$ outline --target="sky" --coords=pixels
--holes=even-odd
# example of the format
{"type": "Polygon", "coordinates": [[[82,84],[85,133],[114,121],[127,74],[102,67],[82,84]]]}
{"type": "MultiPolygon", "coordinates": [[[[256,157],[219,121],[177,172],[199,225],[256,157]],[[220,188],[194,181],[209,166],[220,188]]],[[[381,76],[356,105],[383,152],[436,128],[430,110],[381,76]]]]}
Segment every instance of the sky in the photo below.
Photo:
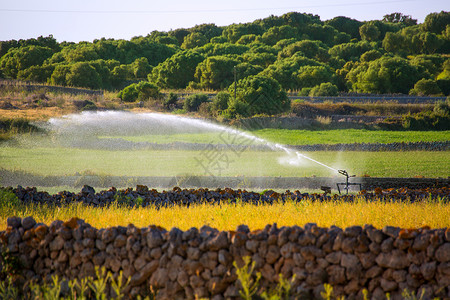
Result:
{"type": "Polygon", "coordinates": [[[227,0],[223,1],[205,0],[174,1],[126,0],[15,0],[0,0],[0,40],[25,39],[52,35],[58,42],[69,41],[75,42],[84,41],[91,41],[102,38],[127,39],[137,36],[145,36],[154,30],[163,31],[180,28],[189,28],[198,24],[213,23],[219,26],[250,22],[273,15],[278,16],[293,11],[318,15],[324,21],[339,16],[345,16],[362,21],[375,20],[381,20],[384,15],[396,12],[410,15],[421,24],[428,14],[433,12],[450,11],[450,0],[358,0],[318,0],[312,1],[296,0],[279,0],[275,1],[259,0],[227,0]]]}

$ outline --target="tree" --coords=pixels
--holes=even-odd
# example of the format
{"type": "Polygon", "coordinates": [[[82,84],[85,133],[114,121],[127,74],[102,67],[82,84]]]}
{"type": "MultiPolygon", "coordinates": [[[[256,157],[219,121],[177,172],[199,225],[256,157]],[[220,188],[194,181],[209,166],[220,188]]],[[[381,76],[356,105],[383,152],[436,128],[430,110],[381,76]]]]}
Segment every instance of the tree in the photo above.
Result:
{"type": "Polygon", "coordinates": [[[361,55],[366,52],[374,49],[374,45],[373,45],[367,41],[362,41],[355,43],[346,43],[334,46],[328,50],[329,54],[335,57],[338,57],[347,61],[355,61],[359,60],[361,55]]]}
{"type": "Polygon", "coordinates": [[[304,87],[313,87],[322,83],[327,82],[333,80],[333,74],[330,69],[324,66],[302,66],[296,73],[298,82],[297,89],[300,89],[304,87]]]}
{"type": "Polygon", "coordinates": [[[431,32],[436,34],[440,34],[445,30],[447,25],[450,24],[450,12],[442,11],[439,13],[431,13],[426,16],[423,24],[422,25],[423,30],[431,32]]]}
{"type": "Polygon", "coordinates": [[[329,25],[335,28],[336,30],[349,34],[351,38],[353,38],[360,39],[359,28],[363,23],[357,20],[342,16],[339,16],[325,22],[325,24],[329,25]]]}
{"type": "Polygon", "coordinates": [[[70,86],[97,89],[102,87],[102,80],[99,74],[95,68],[88,62],[77,62],[71,66],[69,71],[66,75],[66,84],[70,86]]]}
{"type": "Polygon", "coordinates": [[[268,29],[262,36],[262,41],[267,44],[270,45],[274,45],[279,41],[284,39],[295,38],[296,38],[298,33],[296,28],[293,27],[288,25],[285,25],[281,26],[275,26],[268,29]]]}
{"type": "Polygon", "coordinates": [[[256,24],[246,23],[244,24],[233,24],[228,26],[223,30],[222,35],[227,38],[227,40],[231,43],[235,43],[244,35],[253,34],[257,35],[261,35],[263,32],[263,30],[261,26],[256,24]]]}
{"type": "Polygon", "coordinates": [[[161,88],[185,88],[189,82],[194,80],[194,76],[197,65],[205,58],[202,55],[195,51],[189,50],[185,50],[177,53],[165,61],[154,68],[148,77],[149,81],[154,83],[161,88]]]}
{"type": "Polygon", "coordinates": [[[34,65],[29,68],[22,70],[18,72],[17,78],[23,80],[35,82],[39,82],[44,83],[48,81],[52,74],[55,68],[55,65],[45,65],[41,66],[37,65],[34,65]]]}
{"type": "Polygon", "coordinates": [[[150,73],[152,68],[148,62],[148,58],[142,57],[137,59],[131,64],[131,67],[133,71],[134,76],[136,79],[140,79],[147,78],[148,74],[150,73]]]}
{"type": "Polygon", "coordinates": [[[369,62],[377,59],[381,57],[382,55],[382,53],[377,50],[371,50],[366,52],[361,55],[360,60],[362,62],[369,62]]]}
{"type": "Polygon", "coordinates": [[[396,23],[400,23],[406,26],[410,26],[417,25],[417,19],[411,19],[413,18],[409,15],[405,15],[401,13],[397,12],[389,14],[385,15],[384,14],[383,21],[385,22],[396,23]]]}
{"type": "Polygon", "coordinates": [[[348,73],[346,77],[351,84],[354,91],[366,93],[408,93],[420,77],[420,74],[417,68],[409,63],[409,61],[400,57],[390,57],[384,56],[369,63],[364,63],[354,68],[348,73]]]}
{"type": "Polygon", "coordinates": [[[329,58],[328,50],[326,45],[319,41],[304,40],[291,44],[283,49],[279,54],[280,58],[292,57],[294,53],[300,52],[303,56],[320,61],[327,61],[329,58]]]}
{"type": "Polygon", "coordinates": [[[183,42],[181,46],[181,48],[186,49],[192,49],[196,47],[200,47],[204,45],[208,42],[208,39],[202,34],[198,32],[194,32],[192,33],[191,33],[185,37],[183,42]]]}
{"type": "Polygon", "coordinates": [[[359,28],[359,32],[362,39],[368,41],[377,41],[380,36],[380,32],[377,26],[374,25],[370,23],[365,23],[359,28]]]}
{"type": "Polygon", "coordinates": [[[313,66],[317,66],[321,65],[321,63],[303,56],[299,53],[295,53],[292,57],[282,59],[278,59],[275,63],[269,66],[263,71],[259,74],[265,76],[266,76],[278,81],[284,89],[297,89],[299,85],[297,75],[300,67],[309,65],[313,66]]]}
{"type": "Polygon", "coordinates": [[[53,55],[53,50],[47,47],[37,46],[25,46],[23,47],[15,48],[11,48],[0,60],[0,69],[2,70],[3,74],[11,78],[17,78],[18,72],[25,70],[32,66],[42,65],[45,60],[49,58],[53,55]]]}
{"type": "Polygon", "coordinates": [[[433,96],[442,95],[442,91],[441,90],[436,82],[436,81],[429,79],[421,79],[415,83],[414,88],[410,90],[409,94],[411,95],[426,96],[433,96]]]}
{"type": "Polygon", "coordinates": [[[199,83],[201,88],[214,89],[214,90],[223,89],[229,86],[233,80],[233,68],[239,64],[239,60],[238,60],[224,56],[212,56],[207,58],[197,66],[195,74],[195,78],[199,83]]]}
{"type": "MultiPolygon", "coordinates": [[[[239,115],[244,116],[252,116],[258,114],[264,114],[273,115],[288,111],[290,108],[290,101],[286,93],[278,82],[271,78],[259,75],[255,75],[239,80],[237,87],[237,97],[231,101],[227,110],[228,115],[235,116],[239,115]]],[[[229,90],[230,94],[234,92],[234,87],[230,85],[229,90]]]]}

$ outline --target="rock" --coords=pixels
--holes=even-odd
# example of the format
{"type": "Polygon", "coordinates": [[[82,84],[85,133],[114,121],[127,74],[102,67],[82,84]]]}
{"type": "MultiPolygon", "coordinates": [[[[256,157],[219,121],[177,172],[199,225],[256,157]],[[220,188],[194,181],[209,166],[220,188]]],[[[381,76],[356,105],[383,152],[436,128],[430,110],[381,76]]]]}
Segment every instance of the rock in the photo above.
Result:
{"type": "Polygon", "coordinates": [[[272,264],[276,262],[280,256],[280,252],[278,247],[274,245],[270,245],[268,248],[268,251],[265,258],[266,258],[266,262],[269,264],[272,264]]]}
{"type": "Polygon", "coordinates": [[[400,232],[400,228],[398,227],[389,226],[385,226],[382,230],[383,233],[389,236],[394,239],[397,238],[400,232]]]}
{"type": "Polygon", "coordinates": [[[385,253],[383,252],[378,255],[375,261],[380,267],[397,269],[401,269],[405,268],[409,266],[409,262],[406,255],[403,251],[399,250],[394,250],[390,253],[385,253]]]}
{"type": "Polygon", "coordinates": [[[332,286],[336,285],[341,284],[346,282],[345,272],[345,268],[335,265],[331,265],[326,269],[328,274],[329,284],[334,285],[332,286]]]}
{"type": "Polygon", "coordinates": [[[30,216],[22,219],[21,224],[24,229],[24,230],[28,230],[32,228],[36,225],[36,221],[30,216]]]}
{"type": "Polygon", "coordinates": [[[86,185],[84,185],[81,191],[82,194],[87,195],[94,195],[95,193],[95,189],[93,187],[86,185]]]}
{"type": "Polygon", "coordinates": [[[124,235],[120,234],[118,235],[117,235],[115,239],[113,244],[115,248],[125,247],[123,246],[125,246],[127,241],[127,237],[124,235]]]}
{"type": "Polygon", "coordinates": [[[384,292],[391,292],[397,289],[398,285],[395,281],[390,281],[383,278],[381,278],[380,283],[380,285],[384,292]]]}
{"type": "Polygon", "coordinates": [[[438,248],[434,254],[436,258],[437,261],[442,262],[450,262],[450,243],[445,243],[438,248]]]}
{"type": "Polygon", "coordinates": [[[147,235],[147,245],[150,249],[158,247],[162,245],[164,241],[160,231],[151,229],[153,230],[150,230],[147,235]]]}
{"type": "Polygon", "coordinates": [[[12,228],[16,228],[20,227],[22,222],[21,218],[15,216],[13,217],[8,217],[7,220],[7,226],[12,228]]]}
{"type": "Polygon", "coordinates": [[[168,270],[163,268],[158,268],[151,276],[150,280],[150,284],[152,287],[159,288],[163,288],[165,285],[168,279],[168,270]]]}
{"type": "MultiPolygon", "coordinates": [[[[132,276],[130,282],[130,286],[137,286],[141,284],[145,281],[158,269],[159,263],[159,262],[155,260],[148,263],[139,271],[132,276]]],[[[161,278],[158,277],[153,279],[155,280],[165,279],[161,278]]],[[[167,277],[167,272],[166,275],[167,277]]]]}
{"type": "Polygon", "coordinates": [[[221,231],[214,237],[207,242],[207,246],[209,250],[216,251],[223,249],[228,247],[228,243],[227,232],[223,231],[221,231]]]}
{"type": "Polygon", "coordinates": [[[62,237],[58,236],[49,244],[50,251],[58,251],[62,249],[64,249],[63,248],[65,241],[62,237]]]}

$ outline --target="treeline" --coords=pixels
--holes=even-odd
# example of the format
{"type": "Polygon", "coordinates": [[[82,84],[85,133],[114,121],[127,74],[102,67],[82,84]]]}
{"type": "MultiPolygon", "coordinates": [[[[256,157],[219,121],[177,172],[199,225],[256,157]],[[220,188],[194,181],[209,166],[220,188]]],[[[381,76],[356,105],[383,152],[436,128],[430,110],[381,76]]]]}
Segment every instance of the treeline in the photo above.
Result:
{"type": "MultiPolygon", "coordinates": [[[[280,92],[279,97],[283,97],[282,90],[297,90],[303,95],[335,95],[341,92],[374,93],[395,93],[423,95],[450,95],[450,12],[430,13],[421,25],[409,16],[398,13],[387,15],[381,20],[363,22],[345,17],[338,17],[322,22],[319,16],[294,12],[257,20],[253,22],[219,27],[214,24],[204,24],[186,29],[178,29],[167,32],[154,31],[144,37],[135,37],[130,40],[103,39],[76,43],[66,42],[58,43],[52,36],[26,40],[0,41],[0,77],[48,83],[56,85],[112,90],[120,90],[132,83],[136,84],[140,81],[149,81],[144,87],[160,89],[182,89],[231,90],[235,75],[238,80],[238,90],[253,85],[253,89],[257,90],[256,84],[266,84],[268,90],[280,92]]],[[[280,106],[285,107],[283,99],[280,106]]]]}

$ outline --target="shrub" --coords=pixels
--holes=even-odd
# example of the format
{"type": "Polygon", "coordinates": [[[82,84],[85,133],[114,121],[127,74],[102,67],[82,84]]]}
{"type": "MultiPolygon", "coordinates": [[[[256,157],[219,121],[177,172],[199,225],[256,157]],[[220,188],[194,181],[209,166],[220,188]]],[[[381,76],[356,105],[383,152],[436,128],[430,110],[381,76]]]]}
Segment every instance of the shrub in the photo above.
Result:
{"type": "MultiPolygon", "coordinates": [[[[237,98],[230,101],[229,108],[231,114],[236,113],[245,117],[261,114],[274,115],[288,111],[290,108],[290,101],[285,91],[277,81],[269,77],[259,75],[247,77],[239,81],[237,85],[237,98]]],[[[229,88],[230,93],[234,92],[234,87],[232,84],[229,88]]]]}
{"type": "Polygon", "coordinates": [[[413,89],[410,90],[409,94],[414,95],[424,96],[427,95],[438,95],[442,94],[442,92],[438,85],[436,81],[429,79],[422,79],[418,81],[417,81],[413,89]]]}
{"type": "Polygon", "coordinates": [[[207,102],[209,101],[208,96],[205,94],[194,94],[187,97],[184,102],[183,108],[188,112],[198,111],[199,108],[202,103],[207,102]]]}
{"type": "Polygon", "coordinates": [[[132,84],[126,87],[121,91],[119,92],[118,96],[122,101],[129,102],[133,102],[137,100],[141,100],[142,101],[147,100],[151,98],[156,99],[160,97],[159,88],[155,84],[144,81],[140,81],[142,82],[132,84]]]}
{"type": "Polygon", "coordinates": [[[227,109],[228,108],[228,104],[230,100],[230,93],[226,92],[220,92],[213,98],[212,103],[212,109],[216,111],[222,111],[227,109]]]}
{"type": "Polygon", "coordinates": [[[322,83],[312,88],[309,93],[309,96],[337,96],[338,94],[338,87],[333,84],[329,82],[325,83],[322,83]]]}
{"type": "Polygon", "coordinates": [[[166,98],[164,102],[164,108],[167,109],[171,109],[175,107],[178,100],[178,95],[172,92],[170,92],[166,98]]]}

